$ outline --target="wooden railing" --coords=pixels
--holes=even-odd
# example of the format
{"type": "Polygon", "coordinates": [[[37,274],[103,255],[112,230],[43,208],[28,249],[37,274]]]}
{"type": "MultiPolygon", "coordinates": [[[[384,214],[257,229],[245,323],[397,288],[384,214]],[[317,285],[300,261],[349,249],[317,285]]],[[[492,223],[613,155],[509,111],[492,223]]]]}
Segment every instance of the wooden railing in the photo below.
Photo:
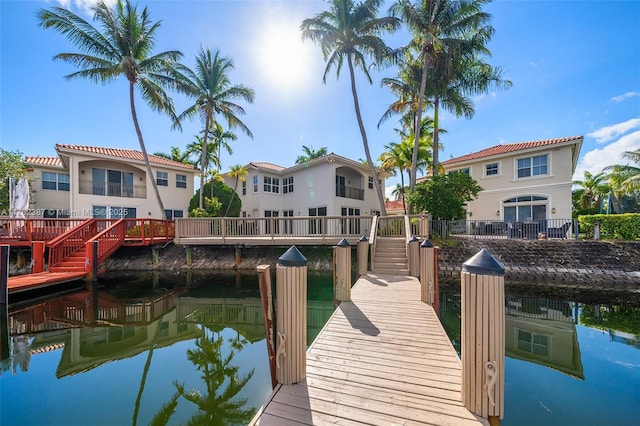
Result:
{"type": "Polygon", "coordinates": [[[86,258],[89,259],[89,263],[85,268],[85,272],[91,272],[94,262],[100,263],[106,259],[118,249],[123,244],[125,232],[125,219],[119,219],[102,231],[88,240],[85,244],[86,258]],[[93,246],[94,242],[98,242],[98,256],[97,261],[94,257],[94,251],[93,246]]]}
{"type": "Polygon", "coordinates": [[[175,236],[175,223],[171,220],[164,220],[145,218],[134,219],[128,218],[124,220],[124,234],[123,236],[125,245],[145,245],[168,242],[173,240],[175,236]]]}
{"type": "Polygon", "coordinates": [[[293,217],[257,218],[187,218],[175,220],[175,234],[177,242],[182,238],[230,238],[245,237],[249,239],[259,237],[265,237],[282,239],[338,237],[347,238],[358,238],[364,235],[369,235],[372,222],[372,216],[297,216],[293,217]]]}
{"type": "Polygon", "coordinates": [[[33,241],[49,241],[53,239],[83,222],[86,219],[27,219],[0,217],[0,242],[20,245],[30,246],[33,241]]]}
{"type": "Polygon", "coordinates": [[[48,243],[49,251],[49,257],[48,264],[50,268],[57,265],[66,257],[70,255],[84,246],[86,242],[98,232],[98,224],[96,219],[87,219],[79,225],[53,239],[48,243]]]}

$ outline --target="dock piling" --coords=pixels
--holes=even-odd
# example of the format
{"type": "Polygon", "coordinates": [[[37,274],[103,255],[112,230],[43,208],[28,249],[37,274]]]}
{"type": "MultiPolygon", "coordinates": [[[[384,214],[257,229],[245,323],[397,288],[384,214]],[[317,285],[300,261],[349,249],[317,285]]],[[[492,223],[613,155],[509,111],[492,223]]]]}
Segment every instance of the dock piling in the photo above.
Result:
{"type": "Polygon", "coordinates": [[[357,246],[358,271],[358,277],[366,274],[368,270],[368,259],[369,243],[367,237],[363,236],[359,239],[357,246]]]}
{"type": "Polygon", "coordinates": [[[504,415],[504,386],[505,340],[504,273],[504,267],[484,248],[462,265],[461,280],[461,319],[462,397],[462,402],[468,410],[489,420],[492,425],[498,424],[504,415]]]}
{"type": "Polygon", "coordinates": [[[420,262],[419,251],[420,243],[418,238],[414,234],[409,242],[409,275],[415,277],[420,277],[420,262]]]}
{"type": "Polygon", "coordinates": [[[276,330],[278,343],[276,353],[276,377],[278,382],[285,385],[289,385],[300,382],[306,378],[307,313],[307,260],[296,247],[293,246],[279,258],[276,267],[276,289],[277,301],[276,330]]]}
{"type": "Polygon", "coordinates": [[[346,239],[342,239],[333,250],[334,266],[334,278],[335,300],[339,301],[339,302],[351,300],[351,245],[346,239]]]}
{"type": "Polygon", "coordinates": [[[0,360],[8,359],[10,354],[9,343],[8,316],[8,282],[9,260],[10,245],[1,245],[0,248],[0,360]]]}

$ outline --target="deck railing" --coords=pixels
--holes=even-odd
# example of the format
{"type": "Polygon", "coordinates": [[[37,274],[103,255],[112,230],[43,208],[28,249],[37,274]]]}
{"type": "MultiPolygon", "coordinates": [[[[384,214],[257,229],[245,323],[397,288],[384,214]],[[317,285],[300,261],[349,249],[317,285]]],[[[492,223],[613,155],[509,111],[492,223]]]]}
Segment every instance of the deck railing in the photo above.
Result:
{"type": "Polygon", "coordinates": [[[58,219],[52,218],[26,219],[16,218],[0,217],[0,244],[5,242],[20,245],[30,246],[33,241],[49,241],[53,239],[83,222],[86,219],[58,219]]]}
{"type": "MultiPolygon", "coordinates": [[[[569,218],[556,218],[525,221],[481,220],[428,220],[429,238],[446,238],[454,236],[478,239],[555,239],[578,238],[575,229],[577,225],[576,220],[569,218]]],[[[411,219],[413,233],[423,238],[428,237],[420,234],[418,221],[411,219]]]]}
{"type": "Polygon", "coordinates": [[[284,239],[289,238],[302,238],[306,237],[315,238],[333,237],[354,238],[369,234],[371,228],[372,216],[296,216],[294,217],[247,218],[191,218],[175,219],[175,231],[176,239],[185,238],[217,238],[246,237],[250,238],[263,237],[284,239]]]}

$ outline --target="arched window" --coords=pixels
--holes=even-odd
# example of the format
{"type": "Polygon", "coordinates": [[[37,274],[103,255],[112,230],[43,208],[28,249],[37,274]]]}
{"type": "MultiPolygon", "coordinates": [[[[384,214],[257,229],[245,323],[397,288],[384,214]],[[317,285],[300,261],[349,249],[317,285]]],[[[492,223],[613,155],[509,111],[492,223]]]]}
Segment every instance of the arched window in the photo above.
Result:
{"type": "Polygon", "coordinates": [[[540,196],[525,195],[511,198],[503,201],[503,216],[505,222],[523,222],[543,220],[546,219],[546,214],[548,202],[548,197],[540,196]]]}

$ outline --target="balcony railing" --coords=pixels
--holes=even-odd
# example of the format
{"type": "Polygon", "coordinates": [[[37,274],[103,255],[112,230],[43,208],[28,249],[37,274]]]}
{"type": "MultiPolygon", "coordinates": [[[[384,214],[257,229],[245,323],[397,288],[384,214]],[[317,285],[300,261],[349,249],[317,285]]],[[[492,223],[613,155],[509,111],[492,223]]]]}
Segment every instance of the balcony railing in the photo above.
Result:
{"type": "Polygon", "coordinates": [[[79,183],[79,194],[87,194],[103,196],[108,196],[130,198],[140,198],[144,199],[147,198],[146,193],[146,185],[133,185],[133,186],[114,183],[110,183],[88,180],[81,180],[79,183]]]}
{"type": "Polygon", "coordinates": [[[336,196],[341,197],[360,200],[364,200],[364,190],[360,188],[353,187],[342,185],[336,184],[336,196]]]}

